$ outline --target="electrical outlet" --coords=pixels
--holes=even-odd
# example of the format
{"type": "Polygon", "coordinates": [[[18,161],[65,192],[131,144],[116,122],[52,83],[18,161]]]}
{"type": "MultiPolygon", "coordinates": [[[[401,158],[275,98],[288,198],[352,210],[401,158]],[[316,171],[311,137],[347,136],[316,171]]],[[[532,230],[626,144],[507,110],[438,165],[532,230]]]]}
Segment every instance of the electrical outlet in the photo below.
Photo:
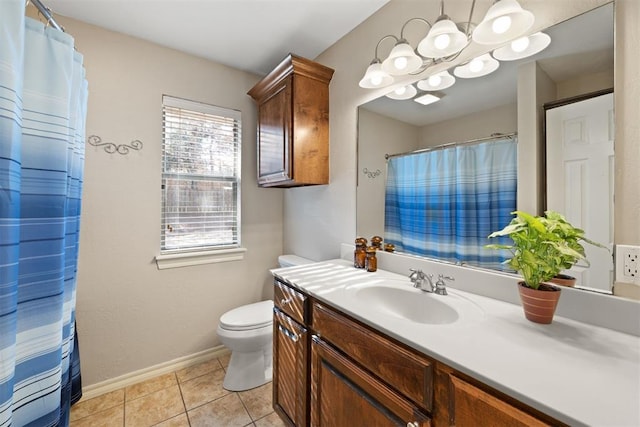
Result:
{"type": "Polygon", "coordinates": [[[640,246],[622,245],[616,245],[616,281],[626,283],[640,285],[640,246]]]}

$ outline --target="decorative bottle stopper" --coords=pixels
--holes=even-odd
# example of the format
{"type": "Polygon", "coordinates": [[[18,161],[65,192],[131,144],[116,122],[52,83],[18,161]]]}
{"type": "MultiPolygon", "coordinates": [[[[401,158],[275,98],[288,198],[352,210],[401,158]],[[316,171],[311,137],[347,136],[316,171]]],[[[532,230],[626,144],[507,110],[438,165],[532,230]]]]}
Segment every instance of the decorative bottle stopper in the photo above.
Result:
{"type": "Polygon", "coordinates": [[[381,250],[382,248],[382,241],[383,241],[382,237],[378,236],[373,236],[371,239],[371,246],[372,246],[377,250],[381,250]]]}

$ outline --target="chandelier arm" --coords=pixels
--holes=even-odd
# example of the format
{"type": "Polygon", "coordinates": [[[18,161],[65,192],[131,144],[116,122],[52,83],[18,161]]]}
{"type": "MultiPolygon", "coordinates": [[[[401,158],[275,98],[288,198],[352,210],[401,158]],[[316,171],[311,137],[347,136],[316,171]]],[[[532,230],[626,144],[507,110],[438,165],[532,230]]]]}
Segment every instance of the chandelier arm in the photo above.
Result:
{"type": "Polygon", "coordinates": [[[447,57],[442,58],[442,62],[451,62],[457,59],[461,54],[469,45],[469,42],[464,48],[455,54],[447,57]]]}
{"type": "Polygon", "coordinates": [[[386,35],[380,39],[377,44],[375,48],[375,59],[379,60],[378,53],[378,49],[380,45],[384,40],[388,38],[392,38],[395,39],[396,43],[400,40],[395,36],[393,35],[386,35]]]}
{"type": "Polygon", "coordinates": [[[422,60],[424,61],[421,67],[417,70],[411,73],[407,74],[413,76],[420,74],[426,70],[431,66],[436,64],[437,62],[433,59],[430,58],[422,60]]]}
{"type": "Polygon", "coordinates": [[[404,23],[401,29],[400,38],[401,40],[405,40],[404,33],[405,28],[409,22],[417,20],[422,22],[428,25],[429,29],[433,26],[430,22],[423,18],[417,17],[413,17],[415,18],[411,18],[404,23]]]}
{"type": "Polygon", "coordinates": [[[474,12],[476,1],[477,0],[473,0],[471,6],[469,17],[467,24],[466,33],[468,39],[471,35],[471,31],[470,31],[472,23],[472,20],[474,12]]]}

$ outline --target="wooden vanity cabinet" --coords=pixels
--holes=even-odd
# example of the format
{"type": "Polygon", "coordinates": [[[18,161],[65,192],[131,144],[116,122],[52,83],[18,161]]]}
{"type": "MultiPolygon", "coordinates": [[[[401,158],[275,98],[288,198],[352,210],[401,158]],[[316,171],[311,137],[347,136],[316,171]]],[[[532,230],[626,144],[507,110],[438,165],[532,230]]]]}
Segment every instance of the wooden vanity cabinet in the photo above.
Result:
{"type": "Polygon", "coordinates": [[[276,280],[274,292],[274,357],[273,406],[282,419],[291,426],[340,427],[348,425],[361,426],[405,426],[410,427],[443,426],[472,427],[527,426],[564,426],[564,424],[476,380],[393,339],[334,308],[307,295],[296,288],[276,280]]]}
{"type": "Polygon", "coordinates": [[[258,106],[257,144],[258,148],[258,185],[265,187],[290,187],[310,185],[329,184],[329,84],[334,71],[330,68],[298,56],[290,54],[270,73],[255,85],[248,93],[256,102],[258,106]]]}
{"type": "Polygon", "coordinates": [[[285,422],[292,426],[308,426],[309,374],[309,334],[306,324],[308,297],[304,294],[281,282],[275,280],[274,287],[273,348],[273,392],[272,396],[274,409],[285,422]]]}

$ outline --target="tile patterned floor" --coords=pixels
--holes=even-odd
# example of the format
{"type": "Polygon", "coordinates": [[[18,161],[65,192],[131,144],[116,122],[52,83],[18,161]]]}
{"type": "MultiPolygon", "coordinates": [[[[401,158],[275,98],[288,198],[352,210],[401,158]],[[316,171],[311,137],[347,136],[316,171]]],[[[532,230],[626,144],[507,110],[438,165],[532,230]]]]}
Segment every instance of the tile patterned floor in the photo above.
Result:
{"type": "Polygon", "coordinates": [[[243,392],[232,392],[225,390],[222,386],[225,370],[228,364],[229,354],[221,357],[114,391],[88,400],[82,400],[72,407],[70,427],[148,427],[152,426],[165,427],[279,427],[285,425],[273,411],[272,404],[272,387],[271,383],[243,392]]]}

